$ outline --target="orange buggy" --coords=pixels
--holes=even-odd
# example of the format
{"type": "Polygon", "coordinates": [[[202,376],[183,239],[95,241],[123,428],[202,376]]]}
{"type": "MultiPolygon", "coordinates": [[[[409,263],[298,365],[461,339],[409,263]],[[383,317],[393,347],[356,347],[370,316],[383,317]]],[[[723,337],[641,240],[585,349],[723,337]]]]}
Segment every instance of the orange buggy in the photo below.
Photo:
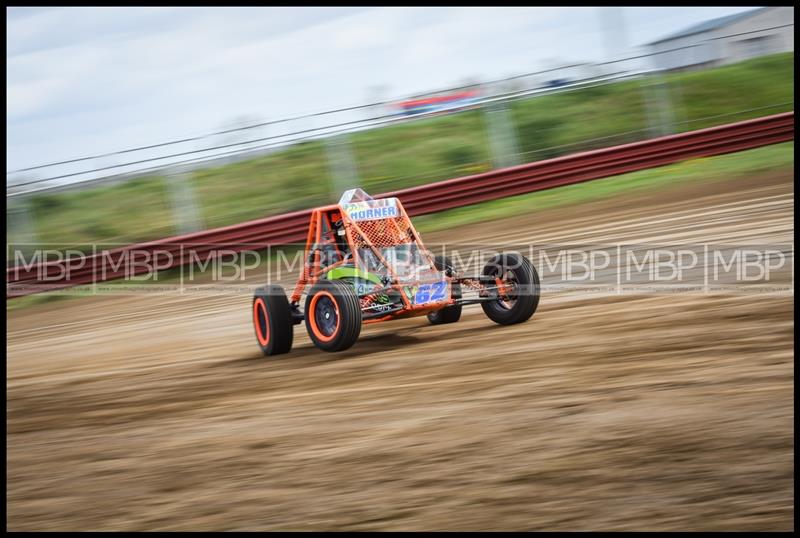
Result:
{"type": "Polygon", "coordinates": [[[464,276],[457,272],[448,258],[433,255],[426,249],[398,198],[373,199],[359,188],[344,192],[338,204],[314,209],[311,218],[300,276],[290,298],[279,284],[263,286],[256,290],[252,304],[253,320],[258,345],[266,356],[290,352],[293,340],[293,326],[305,322],[310,339],[320,349],[333,352],[348,349],[358,340],[362,324],[425,315],[433,325],[459,321],[463,305],[480,303],[487,316],[497,323],[506,325],[524,322],[534,314],[539,302],[540,287],[537,272],[528,259],[517,253],[500,253],[491,258],[478,276],[464,276]],[[300,310],[301,297],[310,286],[305,298],[304,309],[300,310]]]}

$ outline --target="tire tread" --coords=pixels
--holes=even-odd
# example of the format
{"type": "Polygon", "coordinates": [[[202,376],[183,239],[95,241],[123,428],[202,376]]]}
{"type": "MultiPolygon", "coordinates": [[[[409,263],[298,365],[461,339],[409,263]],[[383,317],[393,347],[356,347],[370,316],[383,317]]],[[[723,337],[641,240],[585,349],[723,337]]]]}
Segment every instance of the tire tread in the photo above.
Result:
{"type": "Polygon", "coordinates": [[[306,299],[305,316],[306,327],[310,338],[317,347],[325,351],[334,352],[346,350],[356,342],[360,334],[362,318],[360,302],[352,286],[347,282],[335,280],[320,280],[310,291],[306,299]],[[315,294],[323,290],[330,292],[338,303],[341,327],[339,335],[330,342],[323,342],[316,339],[310,327],[309,319],[313,313],[309,311],[311,299],[315,294]]]}
{"type": "Polygon", "coordinates": [[[493,321],[502,325],[510,325],[524,322],[531,318],[538,307],[540,296],[540,282],[538,274],[529,260],[522,255],[511,253],[503,253],[495,256],[487,262],[482,274],[486,275],[490,274],[490,269],[499,263],[507,267],[515,267],[514,271],[520,285],[533,287],[531,292],[517,297],[516,302],[510,310],[501,310],[497,301],[481,303],[482,308],[487,316],[493,321]]]}
{"type": "Polygon", "coordinates": [[[267,346],[263,346],[257,341],[262,353],[266,356],[278,355],[287,353],[291,350],[293,342],[293,320],[289,303],[285,292],[282,286],[274,284],[259,287],[254,291],[253,304],[259,297],[263,299],[266,307],[270,331],[270,338],[267,346]]]}

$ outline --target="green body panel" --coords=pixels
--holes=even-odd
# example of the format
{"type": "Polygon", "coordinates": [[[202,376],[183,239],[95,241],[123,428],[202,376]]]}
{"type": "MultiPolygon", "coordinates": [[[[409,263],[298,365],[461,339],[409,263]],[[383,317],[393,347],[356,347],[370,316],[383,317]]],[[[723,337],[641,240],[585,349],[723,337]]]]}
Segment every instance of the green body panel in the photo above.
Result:
{"type": "Polygon", "coordinates": [[[354,267],[341,266],[343,267],[337,267],[327,272],[327,279],[332,280],[347,278],[354,278],[368,281],[378,285],[382,285],[382,282],[379,276],[373,274],[365,271],[362,271],[354,267]]]}
{"type": "MultiPolygon", "coordinates": [[[[344,280],[350,282],[358,294],[366,293],[371,289],[371,285],[376,285],[384,287],[379,275],[360,270],[352,266],[339,266],[327,272],[326,278],[330,280],[344,280]]],[[[376,302],[381,303],[392,303],[401,304],[401,299],[400,294],[393,290],[375,297],[376,302]]],[[[415,294],[418,288],[417,284],[412,286],[405,286],[401,289],[413,304],[415,294]]]]}

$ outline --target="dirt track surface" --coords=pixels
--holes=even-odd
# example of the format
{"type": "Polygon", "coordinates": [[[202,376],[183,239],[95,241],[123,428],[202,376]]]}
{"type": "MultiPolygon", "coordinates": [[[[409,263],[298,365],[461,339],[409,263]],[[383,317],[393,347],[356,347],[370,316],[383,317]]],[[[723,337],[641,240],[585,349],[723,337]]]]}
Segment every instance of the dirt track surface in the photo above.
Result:
{"type": "MultiPolygon", "coordinates": [[[[422,318],[364,327],[360,341],[344,354],[325,354],[312,347],[301,325],[295,328],[295,350],[277,360],[259,357],[250,323],[250,296],[114,297],[87,299],[11,313],[8,326],[7,507],[9,530],[793,530],[793,294],[580,295],[563,293],[543,297],[535,317],[527,323],[510,327],[494,326],[477,307],[466,308],[459,324],[433,327],[422,318]]],[[[792,241],[793,189],[789,173],[676,189],[653,196],[646,193],[464,230],[464,240],[617,241],[792,241]]]]}

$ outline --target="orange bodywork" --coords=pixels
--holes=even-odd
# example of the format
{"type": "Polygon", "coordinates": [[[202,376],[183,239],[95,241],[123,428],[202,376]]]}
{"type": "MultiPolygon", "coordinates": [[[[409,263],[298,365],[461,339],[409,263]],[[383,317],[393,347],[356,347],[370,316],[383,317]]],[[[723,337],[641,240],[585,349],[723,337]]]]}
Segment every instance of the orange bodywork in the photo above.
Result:
{"type": "MultiPolygon", "coordinates": [[[[396,308],[385,316],[376,315],[363,320],[363,323],[372,323],[405,317],[424,315],[455,303],[451,296],[451,278],[435,268],[433,256],[425,249],[417,232],[399,200],[388,199],[391,203],[390,216],[371,219],[355,219],[343,206],[338,204],[316,208],[312,212],[304,253],[304,264],[290,299],[291,303],[297,305],[306,289],[312,286],[330,271],[348,263],[358,269],[377,264],[385,276],[385,284],[381,286],[376,284],[373,291],[360,294],[363,312],[375,297],[395,289],[403,302],[401,310],[396,308]],[[445,299],[416,304],[406,291],[410,289],[417,289],[419,284],[446,281],[445,299]],[[397,271],[399,264],[393,263],[384,256],[387,250],[396,255],[395,248],[405,249],[412,253],[415,261],[401,266],[406,269],[411,268],[415,274],[410,277],[397,271]],[[333,261],[323,260],[323,248],[340,259],[333,261]]],[[[386,199],[367,202],[376,206],[376,212],[386,199]]]]}

